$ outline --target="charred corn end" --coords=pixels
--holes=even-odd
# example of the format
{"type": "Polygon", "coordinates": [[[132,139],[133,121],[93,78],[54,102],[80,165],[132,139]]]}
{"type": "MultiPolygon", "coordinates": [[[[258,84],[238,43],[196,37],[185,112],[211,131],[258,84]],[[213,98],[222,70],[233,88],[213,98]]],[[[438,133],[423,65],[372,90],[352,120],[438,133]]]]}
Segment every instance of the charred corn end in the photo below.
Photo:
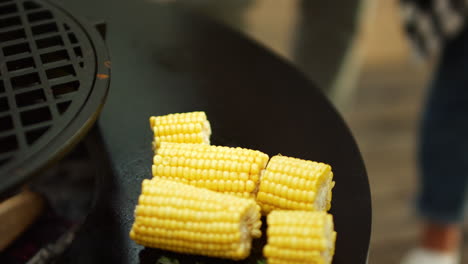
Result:
{"type": "Polygon", "coordinates": [[[266,214],[275,209],[309,210],[316,211],[328,211],[331,206],[331,194],[334,183],[332,179],[333,174],[329,165],[321,163],[283,156],[278,155],[271,158],[262,177],[257,195],[257,200],[262,209],[262,213],[266,214]]]}
{"type": "Polygon", "coordinates": [[[283,210],[276,210],[267,215],[267,244],[263,250],[268,264],[301,264],[305,263],[314,264],[327,264],[331,263],[334,253],[336,237],[336,232],[334,231],[333,216],[324,212],[301,211],[283,210]]]}
{"type": "Polygon", "coordinates": [[[193,143],[199,143],[210,144],[211,127],[206,115],[205,112],[199,111],[197,112],[181,113],[165,115],[166,116],[153,116],[149,118],[150,126],[154,133],[153,149],[155,150],[160,146],[161,142],[193,143]]]}
{"type": "Polygon", "coordinates": [[[258,151],[240,148],[236,148],[206,145],[202,144],[182,144],[163,142],[153,160],[152,172],[153,176],[182,182],[220,192],[230,193],[243,197],[254,197],[257,190],[260,177],[269,159],[268,155],[258,151]]]}
{"type": "Polygon", "coordinates": [[[158,248],[175,252],[233,259],[245,259],[250,253],[252,237],[261,237],[261,230],[260,209],[253,199],[246,199],[230,195],[219,193],[185,184],[157,178],[150,180],[144,180],[142,184],[142,193],[135,211],[135,221],[129,235],[137,243],[145,246],[158,248]]]}

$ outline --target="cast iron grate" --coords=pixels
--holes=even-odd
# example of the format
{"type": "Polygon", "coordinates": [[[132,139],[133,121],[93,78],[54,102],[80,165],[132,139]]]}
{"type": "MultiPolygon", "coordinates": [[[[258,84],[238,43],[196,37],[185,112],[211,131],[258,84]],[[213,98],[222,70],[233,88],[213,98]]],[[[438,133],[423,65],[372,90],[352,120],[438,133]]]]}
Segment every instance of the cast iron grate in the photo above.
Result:
{"type": "Polygon", "coordinates": [[[86,33],[78,23],[60,9],[44,1],[24,0],[0,0],[0,169],[15,163],[22,162],[31,154],[43,147],[72,120],[85,102],[92,88],[96,72],[96,58],[93,47],[86,33]]]}

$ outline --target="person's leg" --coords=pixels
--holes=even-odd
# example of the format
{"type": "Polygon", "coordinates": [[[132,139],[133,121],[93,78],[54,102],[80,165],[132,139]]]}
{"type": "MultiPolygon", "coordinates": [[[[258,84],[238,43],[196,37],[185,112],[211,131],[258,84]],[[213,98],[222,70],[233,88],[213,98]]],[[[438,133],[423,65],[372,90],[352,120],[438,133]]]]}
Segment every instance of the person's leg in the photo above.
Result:
{"type": "Polygon", "coordinates": [[[253,4],[257,1],[251,0],[225,0],[221,1],[217,0],[174,0],[170,1],[164,0],[179,7],[193,11],[217,20],[232,27],[239,29],[243,29],[246,25],[245,24],[245,14],[252,4],[253,4]]]}
{"type": "Polygon", "coordinates": [[[459,263],[458,253],[461,241],[461,231],[460,224],[464,218],[466,192],[468,187],[468,49],[468,27],[459,36],[448,43],[444,49],[430,89],[423,116],[419,149],[420,181],[420,187],[418,201],[418,210],[423,222],[419,248],[411,252],[403,262],[412,264],[423,263],[459,263]]]}
{"type": "Polygon", "coordinates": [[[440,225],[453,225],[462,221],[464,213],[465,201],[468,184],[468,48],[468,27],[459,36],[448,43],[443,51],[440,63],[435,74],[435,78],[430,89],[421,126],[420,156],[421,186],[418,204],[419,212],[423,218],[440,225]]]}
{"type": "Polygon", "coordinates": [[[430,88],[423,115],[420,136],[419,149],[420,185],[418,200],[418,209],[422,222],[422,227],[419,246],[404,257],[402,264],[456,264],[460,263],[458,251],[461,243],[461,231],[460,224],[464,218],[466,192],[468,187],[468,48],[468,27],[445,46],[440,59],[439,64],[434,74],[434,79],[430,88]]]}
{"type": "Polygon", "coordinates": [[[315,83],[323,90],[325,94],[330,95],[333,84],[343,63],[347,52],[352,45],[357,31],[359,13],[362,0],[330,0],[326,1],[318,0],[301,0],[299,3],[299,14],[294,43],[293,48],[293,61],[306,76],[315,83]]]}

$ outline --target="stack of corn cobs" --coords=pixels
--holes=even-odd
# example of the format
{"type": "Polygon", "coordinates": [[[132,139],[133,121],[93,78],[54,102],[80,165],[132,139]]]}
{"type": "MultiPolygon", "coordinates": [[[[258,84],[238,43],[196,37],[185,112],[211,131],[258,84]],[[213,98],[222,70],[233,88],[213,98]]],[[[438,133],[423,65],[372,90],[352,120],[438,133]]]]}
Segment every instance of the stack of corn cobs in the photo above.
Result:
{"type": "Polygon", "coordinates": [[[269,264],[331,263],[333,257],[336,237],[332,216],[326,212],[330,209],[332,189],[334,185],[333,174],[330,165],[278,155],[271,158],[260,151],[210,145],[209,140],[211,132],[210,125],[204,112],[191,112],[149,118],[154,135],[153,147],[155,151],[152,169],[153,178],[142,182],[142,191],[135,212],[135,221],[130,232],[131,239],[142,245],[177,252],[240,260],[249,256],[253,238],[260,238],[261,215],[267,215],[267,244],[262,251],[269,264]]]}

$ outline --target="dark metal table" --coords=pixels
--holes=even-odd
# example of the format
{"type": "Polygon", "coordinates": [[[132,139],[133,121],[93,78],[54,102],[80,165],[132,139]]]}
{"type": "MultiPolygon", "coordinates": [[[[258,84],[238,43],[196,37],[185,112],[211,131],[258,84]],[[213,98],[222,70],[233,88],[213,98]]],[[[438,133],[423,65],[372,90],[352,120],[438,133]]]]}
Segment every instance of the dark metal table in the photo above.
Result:
{"type": "Polygon", "coordinates": [[[356,144],[346,125],[324,96],[293,67],[266,49],[237,32],[213,22],[173,8],[141,0],[137,1],[110,0],[100,1],[83,0],[79,1],[64,0],[64,5],[77,15],[103,19],[108,24],[107,42],[111,56],[113,73],[110,93],[99,122],[102,144],[97,140],[93,143],[95,160],[101,164],[101,177],[98,181],[95,207],[74,242],[60,262],[65,263],[156,263],[157,253],[145,250],[130,240],[128,235],[133,219],[133,210],[139,194],[141,180],[151,177],[152,152],[151,147],[152,134],[148,126],[148,116],[199,110],[205,110],[212,124],[214,144],[239,146],[262,150],[270,155],[280,154],[321,161],[331,164],[335,173],[336,184],[331,213],[334,214],[338,236],[334,264],[366,263],[371,227],[371,207],[370,192],[365,168],[356,144]]]}

